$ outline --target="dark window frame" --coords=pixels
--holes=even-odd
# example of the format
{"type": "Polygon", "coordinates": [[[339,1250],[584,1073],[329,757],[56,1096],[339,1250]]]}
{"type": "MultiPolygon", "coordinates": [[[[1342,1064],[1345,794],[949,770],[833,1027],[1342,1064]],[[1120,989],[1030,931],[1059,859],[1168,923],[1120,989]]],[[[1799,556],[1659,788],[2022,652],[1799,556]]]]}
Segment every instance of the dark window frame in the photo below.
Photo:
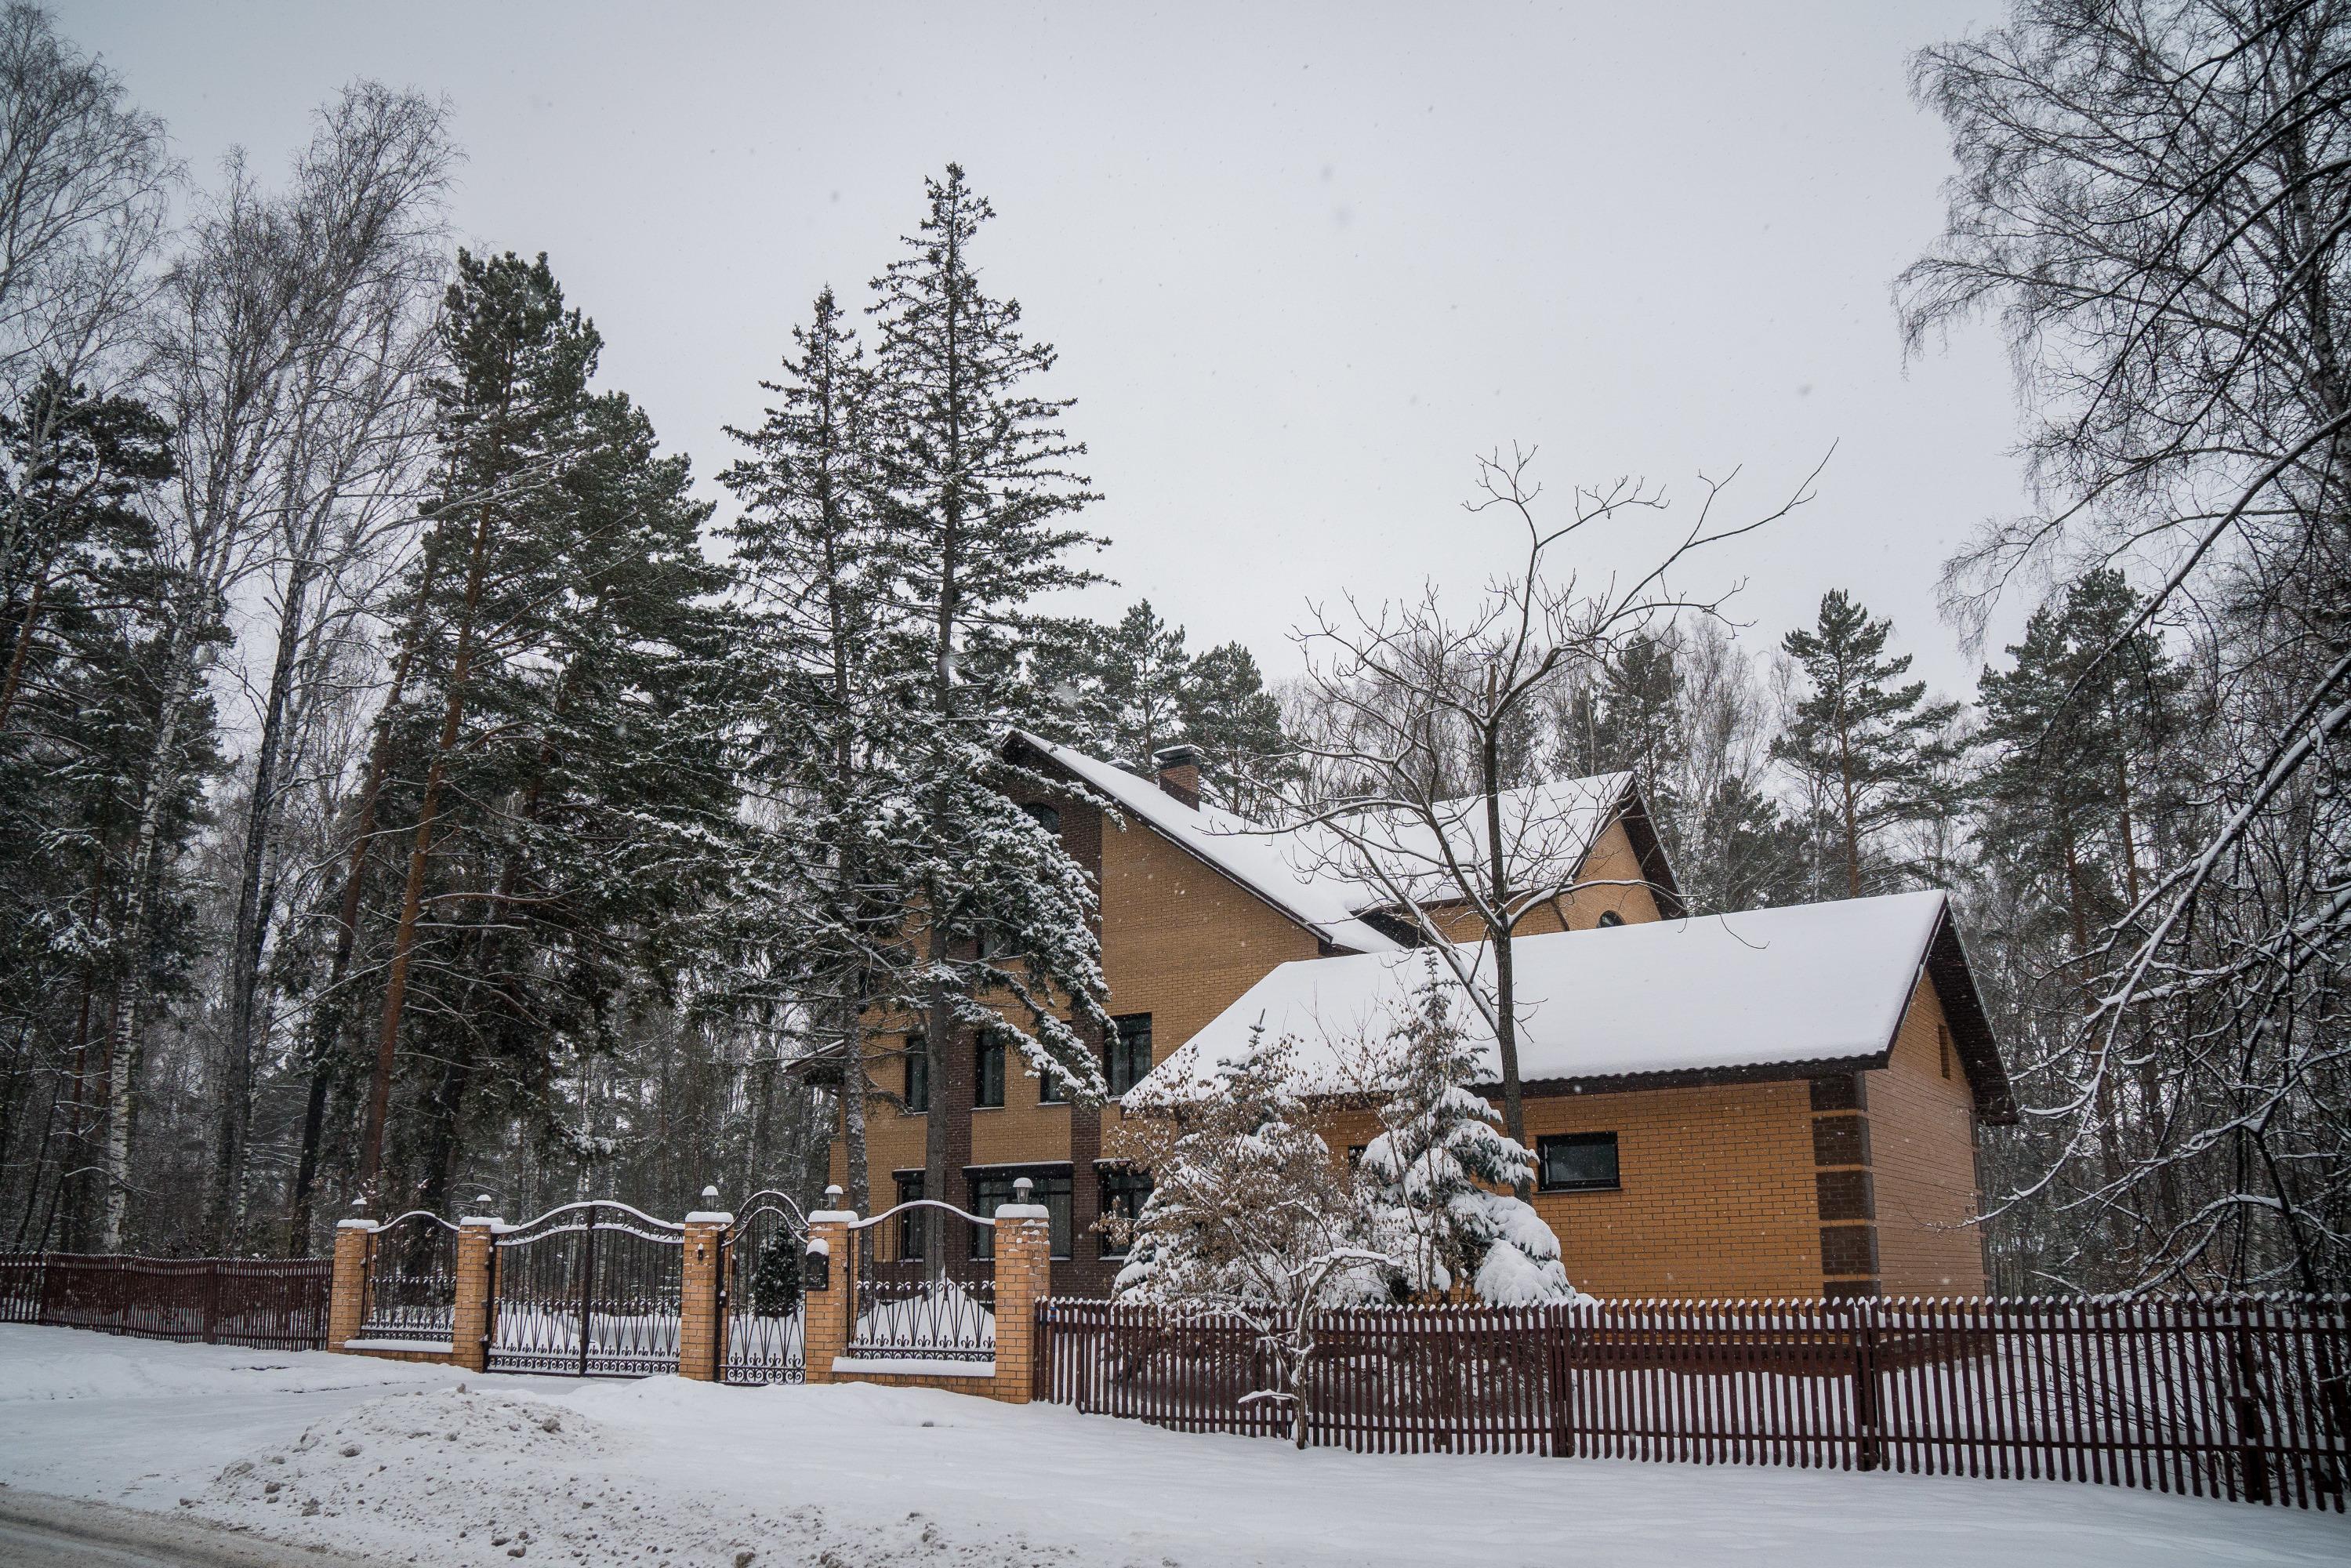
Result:
{"type": "Polygon", "coordinates": [[[902,1099],[908,1114],[927,1114],[930,1103],[929,1062],[925,1036],[917,1032],[910,1032],[904,1038],[904,1080],[902,1099]]]}
{"type": "Polygon", "coordinates": [[[1061,831],[1061,820],[1058,809],[1047,802],[1029,802],[1021,805],[1019,809],[1049,834],[1058,836],[1061,831]]]}
{"type": "Polygon", "coordinates": [[[1002,1108],[1005,1103],[1005,1046],[1001,1041],[984,1040],[976,1042],[974,1050],[973,1108],[1002,1108]]]}
{"type": "Polygon", "coordinates": [[[1545,1135],[1537,1137],[1538,1191],[1562,1193],[1622,1191],[1621,1150],[1618,1134],[1612,1131],[1545,1135]],[[1610,1153],[1611,1176],[1605,1180],[1593,1179],[1555,1182],[1552,1177],[1549,1151],[1555,1147],[1606,1148],[1610,1153]]]}
{"type": "MultiPolygon", "coordinates": [[[[992,1218],[997,1206],[1016,1201],[1016,1182],[1024,1177],[1032,1182],[1031,1201],[1044,1205],[1052,1218],[1049,1260],[1069,1260],[1073,1252],[1074,1181],[1070,1166],[1009,1167],[972,1172],[967,1179],[971,1214],[992,1218]]],[[[970,1226],[969,1258],[975,1261],[992,1260],[995,1255],[993,1227],[970,1226]]]]}
{"type": "Polygon", "coordinates": [[[1153,1044],[1152,1014],[1145,1012],[1115,1016],[1113,1019],[1113,1033],[1107,1045],[1104,1076],[1111,1098],[1119,1098],[1151,1071],[1153,1044]],[[1139,1039],[1141,1056],[1139,1070],[1134,1055],[1139,1039]]]}
{"type": "MultiPolygon", "coordinates": [[[[900,1214],[896,1221],[899,1260],[919,1261],[924,1258],[927,1228],[925,1209],[913,1208],[900,1214]]],[[[893,1172],[898,1203],[902,1205],[922,1198],[925,1182],[925,1172],[893,1172]]]]}

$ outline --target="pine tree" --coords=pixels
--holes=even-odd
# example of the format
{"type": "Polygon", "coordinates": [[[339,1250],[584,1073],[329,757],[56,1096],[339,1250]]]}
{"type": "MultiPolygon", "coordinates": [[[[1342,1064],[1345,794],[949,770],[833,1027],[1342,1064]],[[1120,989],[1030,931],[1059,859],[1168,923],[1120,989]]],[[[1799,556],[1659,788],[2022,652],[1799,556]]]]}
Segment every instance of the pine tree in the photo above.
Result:
{"type": "Polygon", "coordinates": [[[1888,831],[1949,815],[1957,806],[1941,777],[1958,753],[1947,732],[1959,709],[1957,703],[1926,703],[1924,682],[1893,685],[1911,667],[1911,656],[1885,657],[1892,622],[1873,619],[1843,591],[1832,591],[1823,599],[1815,629],[1790,631],[1782,647],[1801,666],[1812,688],[1796,706],[1771,754],[1806,779],[1830,812],[1841,852],[1847,897],[1860,897],[1866,883],[1890,883],[1918,870],[1912,860],[1877,849],[1888,831]]]}
{"type": "Polygon", "coordinates": [[[1429,958],[1405,1015],[1397,1019],[1377,1054],[1379,1075],[1390,1087],[1378,1113],[1384,1130],[1365,1146],[1357,1169],[1375,1214],[1383,1249],[1404,1260],[1398,1283],[1408,1297],[1446,1296],[1468,1284],[1482,1301],[1503,1305],[1574,1299],[1576,1293],[1565,1276],[1556,1236],[1516,1190],[1531,1183],[1534,1161],[1528,1149],[1505,1135],[1493,1107],[1468,1086],[1491,1074],[1460,1029],[1449,986],[1429,958]]]}
{"type": "Polygon", "coordinates": [[[546,262],[461,255],[444,325],[452,370],[438,388],[442,459],[434,524],[416,573],[413,694],[387,716],[383,810],[414,821],[388,936],[384,988],[359,1175],[371,1195],[391,1158],[386,1128],[402,1049],[421,1068],[398,1155],[408,1190],[433,1202],[455,1181],[468,1115],[517,1127],[585,1162],[601,1149],[585,1096],[553,1097],[559,1080],[585,1082],[598,1055],[616,1047],[615,1019],[662,1003],[687,948],[680,938],[718,881],[735,813],[721,712],[734,635],[711,599],[725,579],[698,547],[706,505],[693,500],[686,460],[660,455],[649,420],[623,394],[590,392],[600,340],[586,318],[568,308],[546,262]],[[410,994],[421,988],[434,1004],[411,1018],[410,994]]]}
{"type": "Polygon", "coordinates": [[[1283,724],[1280,702],[1266,687],[1254,657],[1243,643],[1230,643],[1206,650],[1192,660],[1181,690],[1184,735],[1201,750],[1203,780],[1211,794],[1244,816],[1258,816],[1273,804],[1272,792],[1295,782],[1300,773],[1294,745],[1283,724]]]}
{"type": "MultiPolygon", "coordinates": [[[[933,1085],[956,1082],[953,1057],[975,1039],[1000,1042],[1082,1103],[1104,1093],[1098,1060],[1086,1037],[1109,1030],[1090,883],[1059,842],[1009,802],[1004,788],[1017,781],[998,748],[1007,727],[1038,717],[1044,695],[1021,675],[1020,651],[1039,596],[1097,580],[1069,556],[1101,541],[1066,523],[1095,497],[1067,465],[1083,452],[1057,425],[1068,406],[1029,390],[1054,362],[1053,349],[1025,338],[1017,302],[987,294],[976,269],[972,246],[992,210],[951,163],[943,180],[926,182],[928,211],[903,256],[876,280],[886,561],[909,612],[885,653],[899,672],[897,747],[914,798],[894,818],[913,838],[907,900],[928,974],[922,1010],[933,1085]],[[1055,1000],[1066,1000],[1077,1026],[1058,1016],[1055,1000]],[[988,1004],[987,993],[1010,999],[1012,1010],[988,1004]]],[[[926,1121],[925,1191],[946,1192],[950,1173],[947,1115],[933,1113],[926,1121]]],[[[935,1230],[926,1255],[944,1263],[944,1235],[935,1230]]]]}

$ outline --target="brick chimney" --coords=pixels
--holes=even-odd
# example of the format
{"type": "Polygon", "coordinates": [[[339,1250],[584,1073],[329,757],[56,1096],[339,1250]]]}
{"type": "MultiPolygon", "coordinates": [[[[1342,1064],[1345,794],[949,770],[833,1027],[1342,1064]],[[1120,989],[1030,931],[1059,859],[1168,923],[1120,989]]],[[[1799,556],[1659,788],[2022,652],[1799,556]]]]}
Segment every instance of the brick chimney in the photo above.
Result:
{"type": "Polygon", "coordinates": [[[1162,748],[1155,753],[1157,783],[1162,790],[1188,807],[1196,810],[1201,800],[1200,752],[1196,747],[1183,744],[1162,748]]]}

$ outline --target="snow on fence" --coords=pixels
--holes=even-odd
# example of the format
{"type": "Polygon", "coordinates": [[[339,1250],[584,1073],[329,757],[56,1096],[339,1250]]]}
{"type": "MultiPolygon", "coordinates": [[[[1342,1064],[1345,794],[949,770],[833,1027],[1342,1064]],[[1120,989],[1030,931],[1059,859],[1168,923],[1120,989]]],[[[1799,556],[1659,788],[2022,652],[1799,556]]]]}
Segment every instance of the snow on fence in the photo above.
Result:
{"type": "Polygon", "coordinates": [[[320,1349],[326,1334],[332,1262],[327,1260],[162,1259],[132,1256],[40,1253],[0,1256],[0,1320],[80,1328],[129,1336],[277,1349],[320,1349]]]}
{"type": "MultiPolygon", "coordinates": [[[[1926,1300],[1589,1303],[1551,1308],[1416,1307],[1321,1312],[1305,1386],[1309,1443],[1374,1451],[1500,1451],[1659,1461],[1757,1464],[2085,1481],[2343,1511],[2351,1468],[2351,1298],[2206,1301],[1926,1300]]],[[[1035,1397],[1182,1429],[1290,1437],[1288,1408],[1242,1396],[1276,1387],[1277,1359],[1244,1320],[1088,1301],[1049,1301],[1040,1305],[1035,1397]]]]}

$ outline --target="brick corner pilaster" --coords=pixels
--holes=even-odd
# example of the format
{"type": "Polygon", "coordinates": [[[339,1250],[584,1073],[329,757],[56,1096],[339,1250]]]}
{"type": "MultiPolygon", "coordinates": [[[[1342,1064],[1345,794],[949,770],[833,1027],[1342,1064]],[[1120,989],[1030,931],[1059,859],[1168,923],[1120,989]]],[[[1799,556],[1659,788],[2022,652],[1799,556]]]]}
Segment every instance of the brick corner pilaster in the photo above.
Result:
{"type": "Polygon", "coordinates": [[[372,1221],[348,1218],[339,1222],[334,1235],[328,1326],[324,1349],[340,1354],[348,1342],[358,1337],[365,1312],[368,1270],[375,1227],[372,1221]]]}
{"type": "Polygon", "coordinates": [[[682,1377],[701,1381],[718,1381],[724,1330],[720,1316],[725,1236],[734,1216],[716,1211],[688,1214],[684,1221],[681,1312],[677,1372],[682,1377]]]}
{"type": "Polygon", "coordinates": [[[487,1348],[495,1327],[496,1251],[495,1238],[500,1220],[487,1217],[466,1217],[461,1219],[455,1266],[455,1282],[449,1364],[475,1374],[486,1371],[487,1348]]]}
{"type": "Polygon", "coordinates": [[[852,1222],[857,1218],[852,1210],[818,1210],[810,1215],[809,1253],[822,1256],[822,1287],[804,1290],[804,1380],[811,1385],[834,1382],[833,1364],[847,1347],[853,1309],[853,1259],[852,1222]]]}
{"type": "Polygon", "coordinates": [[[1035,1309],[1050,1290],[1050,1230],[1047,1209],[1038,1205],[1007,1205],[998,1209],[995,1252],[995,1376],[992,1394],[998,1402],[1019,1404],[1030,1403],[1035,1365],[1035,1309]]]}

